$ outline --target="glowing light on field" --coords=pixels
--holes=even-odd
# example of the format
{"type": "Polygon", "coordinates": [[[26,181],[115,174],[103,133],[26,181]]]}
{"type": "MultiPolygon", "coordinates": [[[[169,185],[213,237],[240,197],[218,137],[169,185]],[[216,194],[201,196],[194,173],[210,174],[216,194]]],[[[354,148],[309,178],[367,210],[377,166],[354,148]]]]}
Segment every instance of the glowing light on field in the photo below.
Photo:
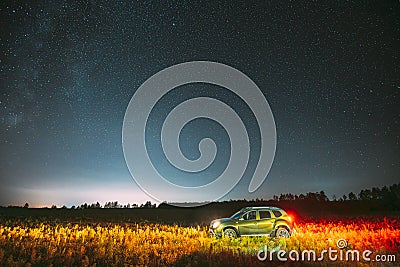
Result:
{"type": "Polygon", "coordinates": [[[66,225],[31,222],[7,225],[11,222],[0,223],[0,266],[6,266],[6,261],[11,258],[20,265],[28,259],[32,265],[46,265],[50,262],[58,261],[59,265],[80,265],[82,259],[90,263],[116,262],[146,266],[177,265],[186,266],[193,257],[186,258],[189,262],[177,263],[178,259],[183,259],[189,255],[196,255],[200,261],[208,261],[214,258],[218,258],[218,262],[227,265],[235,260],[253,265],[258,262],[257,257],[248,257],[267,244],[271,247],[279,247],[288,251],[297,250],[300,246],[302,250],[314,250],[318,253],[331,247],[337,249],[337,240],[345,240],[346,244],[342,247],[360,250],[370,250],[377,254],[400,256],[400,226],[400,222],[395,219],[372,219],[366,220],[358,217],[358,219],[337,221],[328,220],[312,221],[299,221],[297,225],[298,231],[289,238],[285,239],[270,237],[242,237],[234,240],[227,238],[216,239],[211,235],[206,227],[180,227],[176,225],[148,224],[120,225],[116,224],[100,225],[70,224],[66,225]]]}

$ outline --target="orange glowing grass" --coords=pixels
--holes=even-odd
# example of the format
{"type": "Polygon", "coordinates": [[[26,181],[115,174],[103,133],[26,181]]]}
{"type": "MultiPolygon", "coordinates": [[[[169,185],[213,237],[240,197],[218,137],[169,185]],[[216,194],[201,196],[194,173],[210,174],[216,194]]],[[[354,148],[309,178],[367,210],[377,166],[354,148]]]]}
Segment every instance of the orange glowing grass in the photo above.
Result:
{"type": "MultiPolygon", "coordinates": [[[[6,223],[0,224],[0,266],[27,265],[83,265],[82,261],[91,265],[111,262],[117,265],[151,266],[186,265],[195,261],[199,264],[216,259],[222,264],[234,261],[239,264],[241,262],[255,266],[259,264],[256,255],[257,251],[266,244],[270,247],[278,247],[284,250],[314,249],[318,252],[331,247],[336,248],[336,241],[344,238],[349,246],[345,249],[371,250],[377,253],[393,253],[400,259],[400,223],[397,218],[387,219],[358,218],[347,220],[304,220],[296,219],[295,232],[290,239],[280,239],[269,237],[244,237],[236,239],[223,238],[217,239],[209,234],[207,227],[182,227],[175,225],[150,224],[146,225],[135,224],[131,225],[113,224],[102,225],[56,224],[26,222],[22,223],[6,223]]],[[[294,222],[294,216],[290,215],[292,222],[294,222]]]]}

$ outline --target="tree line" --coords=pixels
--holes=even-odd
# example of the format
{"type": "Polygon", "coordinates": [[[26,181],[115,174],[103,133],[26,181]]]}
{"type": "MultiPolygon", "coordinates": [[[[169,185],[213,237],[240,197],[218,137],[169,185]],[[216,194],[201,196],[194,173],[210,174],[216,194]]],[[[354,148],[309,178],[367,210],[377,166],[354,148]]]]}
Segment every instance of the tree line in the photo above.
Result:
{"type": "Polygon", "coordinates": [[[384,186],[380,188],[376,187],[369,189],[361,190],[357,195],[352,192],[345,194],[338,199],[337,196],[333,195],[331,200],[327,197],[324,191],[314,193],[310,192],[306,194],[297,195],[289,193],[285,194],[281,194],[278,196],[274,195],[272,200],[277,201],[293,201],[297,200],[320,201],[378,201],[382,200],[391,201],[399,201],[400,197],[400,183],[389,186],[384,186]]]}
{"type": "MultiPolygon", "coordinates": [[[[283,193],[278,196],[274,195],[271,199],[266,200],[257,198],[258,199],[246,200],[247,199],[239,200],[234,200],[224,201],[220,203],[273,203],[277,204],[282,203],[347,203],[359,203],[361,202],[366,204],[377,203],[400,210],[400,183],[389,186],[375,187],[371,189],[366,189],[362,190],[357,194],[351,192],[338,198],[334,195],[331,200],[324,191],[316,192],[309,192],[305,194],[300,194],[298,195],[290,193],[283,193]]],[[[78,206],[71,206],[70,209],[112,209],[125,208],[123,209],[157,208],[157,206],[150,201],[139,205],[134,203],[130,204],[121,204],[116,201],[105,202],[104,207],[98,202],[90,204],[85,203],[78,206]]],[[[159,208],[164,208],[171,205],[163,201],[158,207],[159,208]]],[[[23,208],[29,208],[29,204],[26,202],[23,208]]],[[[51,208],[55,209],[59,207],[52,205],[51,208]]],[[[68,209],[65,205],[60,208],[63,209],[68,209]]],[[[19,206],[7,206],[10,207],[21,207],[19,206]]]]}

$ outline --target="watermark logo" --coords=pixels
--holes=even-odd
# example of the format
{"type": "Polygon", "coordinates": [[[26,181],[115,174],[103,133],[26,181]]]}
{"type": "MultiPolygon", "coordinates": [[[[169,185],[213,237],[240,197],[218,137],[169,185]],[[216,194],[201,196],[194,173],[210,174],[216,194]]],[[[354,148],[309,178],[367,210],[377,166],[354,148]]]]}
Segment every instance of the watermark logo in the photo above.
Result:
{"type": "Polygon", "coordinates": [[[348,243],[347,245],[347,240],[343,239],[338,239],[337,243],[336,244],[339,249],[343,249],[347,247],[348,243]]]}
{"type": "Polygon", "coordinates": [[[249,193],[257,190],[266,178],[272,165],[276,147],[276,127],[271,109],[263,94],[258,87],[248,76],[236,69],[220,63],[205,61],[194,61],[175,65],[167,68],[157,73],[144,82],[137,90],[130,101],[125,114],[122,132],[123,149],[126,163],[131,174],[135,181],[143,191],[156,200],[180,203],[175,205],[186,206],[189,202],[199,206],[201,202],[218,200],[234,188],[243,176],[249,161],[250,151],[250,144],[247,130],[240,116],[231,107],[220,100],[208,97],[198,97],[187,100],[176,106],[168,115],[162,125],[161,142],[164,154],[170,163],[179,170],[191,173],[207,169],[213,162],[217,153],[217,146],[211,138],[204,138],[198,145],[200,157],[194,160],[186,158],[180,149],[179,144],[180,132],[187,123],[198,118],[207,118],[215,121],[224,127],[230,139],[231,152],[228,164],[220,176],[211,182],[200,186],[183,186],[172,183],[158,172],[149,156],[146,145],[146,126],[150,113],[156,104],[162,97],[173,89],[180,86],[193,83],[206,83],[220,86],[233,92],[246,103],[254,115],[261,133],[261,144],[258,162],[248,188],[249,193]]]}
{"type": "Polygon", "coordinates": [[[279,247],[275,248],[270,248],[266,245],[261,249],[257,252],[257,256],[258,260],[263,261],[272,261],[276,260],[284,262],[287,261],[310,261],[314,262],[319,261],[331,261],[358,262],[362,261],[369,262],[396,262],[396,255],[392,254],[388,255],[382,254],[376,254],[375,256],[371,250],[367,250],[361,251],[353,249],[346,249],[348,246],[347,240],[343,239],[339,239],[336,243],[338,249],[332,248],[330,247],[319,252],[312,250],[305,250],[301,251],[293,250],[288,251],[282,250],[279,247]]]}

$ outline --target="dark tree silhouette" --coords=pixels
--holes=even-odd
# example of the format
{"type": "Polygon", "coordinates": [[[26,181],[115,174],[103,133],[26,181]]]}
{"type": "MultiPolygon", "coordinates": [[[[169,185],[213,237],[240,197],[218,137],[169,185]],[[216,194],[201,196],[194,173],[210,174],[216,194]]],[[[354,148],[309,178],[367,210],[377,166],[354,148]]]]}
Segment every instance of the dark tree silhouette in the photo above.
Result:
{"type": "Polygon", "coordinates": [[[351,191],[348,195],[348,199],[351,201],[353,201],[357,200],[357,196],[352,192],[351,191]]]}

